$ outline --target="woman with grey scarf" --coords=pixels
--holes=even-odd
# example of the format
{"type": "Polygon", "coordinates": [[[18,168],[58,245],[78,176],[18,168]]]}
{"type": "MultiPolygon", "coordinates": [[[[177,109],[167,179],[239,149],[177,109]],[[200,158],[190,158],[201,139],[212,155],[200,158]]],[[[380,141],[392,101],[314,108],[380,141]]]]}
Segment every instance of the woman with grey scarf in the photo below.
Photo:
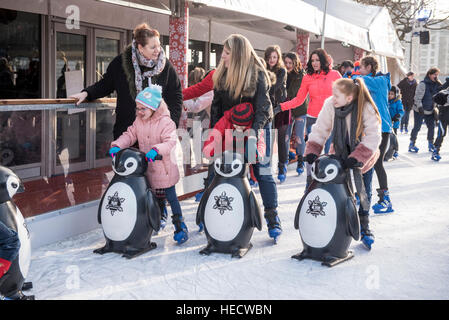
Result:
{"type": "Polygon", "coordinates": [[[168,107],[170,112],[171,118],[175,123],[178,126],[182,108],[182,90],[181,83],[173,66],[166,57],[159,40],[160,36],[159,32],[144,23],[137,26],[134,30],[132,43],[119,55],[112,60],[101,80],[85,89],[80,93],[70,97],[78,99],[77,105],[85,100],[90,101],[107,96],[115,91],[117,92],[116,120],[113,131],[113,139],[117,139],[135,120],[135,110],[136,106],[135,99],[138,93],[151,84],[155,84],[162,87],[162,96],[168,107]]]}
{"type": "MultiPolygon", "coordinates": [[[[374,236],[369,227],[369,212],[371,196],[371,190],[373,167],[379,156],[378,148],[381,140],[381,121],[379,113],[362,79],[340,79],[334,82],[332,90],[334,94],[326,100],[308,139],[305,152],[305,159],[310,165],[318,158],[328,137],[333,136],[331,152],[340,157],[344,168],[353,171],[355,188],[360,198],[359,214],[362,242],[369,250],[374,242],[374,236]]],[[[353,191],[350,175],[348,171],[347,179],[349,187],[353,191]]]]}

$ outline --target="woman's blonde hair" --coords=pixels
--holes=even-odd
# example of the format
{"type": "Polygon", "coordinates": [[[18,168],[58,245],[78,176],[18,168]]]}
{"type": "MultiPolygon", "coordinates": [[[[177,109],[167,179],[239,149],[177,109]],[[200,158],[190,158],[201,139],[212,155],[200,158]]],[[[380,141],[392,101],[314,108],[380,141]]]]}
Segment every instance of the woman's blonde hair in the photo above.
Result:
{"type": "Polygon", "coordinates": [[[379,123],[381,123],[380,115],[376,105],[371,96],[368,89],[365,84],[363,78],[347,79],[342,78],[335,81],[334,85],[346,96],[352,95],[354,99],[357,99],[357,124],[356,135],[357,139],[362,136],[363,132],[363,122],[362,120],[363,110],[367,102],[372,105],[374,109],[379,123]]]}
{"type": "Polygon", "coordinates": [[[239,99],[245,89],[250,88],[252,77],[257,66],[263,71],[266,79],[267,85],[270,83],[269,77],[265,68],[261,63],[251,44],[247,38],[239,34],[231,34],[224,42],[224,49],[229,50],[230,54],[229,59],[230,63],[227,69],[222,59],[213,76],[214,88],[229,91],[233,99],[239,99]]]}

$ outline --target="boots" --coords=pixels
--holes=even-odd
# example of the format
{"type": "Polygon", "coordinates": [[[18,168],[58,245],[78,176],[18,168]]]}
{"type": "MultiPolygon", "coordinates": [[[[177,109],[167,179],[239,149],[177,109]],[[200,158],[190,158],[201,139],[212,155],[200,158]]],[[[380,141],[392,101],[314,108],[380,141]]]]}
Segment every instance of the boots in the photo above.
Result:
{"type": "Polygon", "coordinates": [[[411,141],[409,146],[408,151],[414,153],[418,153],[419,149],[419,148],[415,146],[415,142],[411,141]]]}
{"type": "Polygon", "coordinates": [[[278,178],[280,183],[283,183],[286,179],[287,168],[285,164],[280,164],[279,162],[278,169],[278,178]]]}
{"type": "Polygon", "coordinates": [[[375,238],[373,234],[369,229],[369,215],[367,214],[359,214],[361,233],[361,240],[364,246],[369,250],[371,250],[375,238]]]}
{"type": "Polygon", "coordinates": [[[428,141],[428,148],[429,152],[432,152],[432,154],[435,148],[432,142],[433,141],[428,141]]]}
{"type": "Polygon", "coordinates": [[[304,172],[304,167],[303,158],[300,154],[298,157],[297,165],[297,169],[296,170],[299,176],[300,175],[304,172]]]}
{"type": "Polygon", "coordinates": [[[387,213],[394,212],[391,201],[389,195],[388,189],[377,189],[379,200],[374,206],[372,206],[373,209],[375,214],[382,214],[387,213]]]}
{"type": "Polygon", "coordinates": [[[266,209],[264,215],[264,216],[266,220],[268,229],[269,237],[274,239],[275,243],[277,243],[277,241],[278,237],[282,234],[282,230],[279,217],[277,212],[276,209],[266,209]]]}
{"type": "Polygon", "coordinates": [[[431,159],[432,160],[438,162],[441,158],[441,157],[438,150],[435,148],[432,154],[431,159]]]}
{"type": "Polygon", "coordinates": [[[178,244],[182,244],[188,240],[188,231],[187,227],[184,222],[183,217],[180,215],[172,215],[172,222],[174,226],[175,230],[174,235],[174,240],[178,242],[178,244]]]}

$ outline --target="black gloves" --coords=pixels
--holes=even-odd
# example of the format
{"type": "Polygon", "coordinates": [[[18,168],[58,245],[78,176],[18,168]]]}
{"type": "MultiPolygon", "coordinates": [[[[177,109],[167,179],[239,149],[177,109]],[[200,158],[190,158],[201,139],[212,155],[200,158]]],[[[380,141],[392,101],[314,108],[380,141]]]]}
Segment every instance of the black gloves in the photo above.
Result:
{"type": "Polygon", "coordinates": [[[318,157],[316,154],[310,153],[306,155],[304,159],[306,159],[304,160],[310,164],[313,164],[318,157]]]}
{"type": "Polygon", "coordinates": [[[420,115],[424,115],[424,111],[423,107],[419,107],[421,108],[418,108],[418,112],[420,115]]]}
{"type": "Polygon", "coordinates": [[[343,166],[345,169],[349,169],[358,168],[363,166],[363,164],[356,159],[352,157],[349,157],[343,161],[343,166]]]}
{"type": "Polygon", "coordinates": [[[275,115],[281,112],[282,110],[280,104],[277,104],[277,105],[273,107],[273,111],[274,115],[275,115]]]}
{"type": "Polygon", "coordinates": [[[392,119],[393,122],[399,121],[400,117],[400,114],[395,114],[392,119]]]}

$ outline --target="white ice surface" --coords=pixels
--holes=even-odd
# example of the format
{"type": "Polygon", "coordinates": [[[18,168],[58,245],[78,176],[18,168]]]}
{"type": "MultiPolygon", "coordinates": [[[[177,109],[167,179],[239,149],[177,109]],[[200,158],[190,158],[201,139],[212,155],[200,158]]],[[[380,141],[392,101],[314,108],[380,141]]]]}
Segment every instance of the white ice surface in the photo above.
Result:
{"type": "MultiPolygon", "coordinates": [[[[230,255],[216,254],[204,257],[198,253],[206,244],[205,233],[198,233],[195,218],[198,203],[191,199],[181,202],[190,237],[184,245],[177,245],[173,240],[173,231],[171,223],[158,235],[152,239],[158,244],[156,249],[130,261],[117,254],[96,255],[91,251],[104,245],[103,233],[100,229],[40,248],[33,253],[31,267],[27,281],[32,281],[35,287],[27,294],[35,294],[37,299],[277,299],[449,299],[449,137],[445,142],[441,151],[442,159],[438,164],[430,160],[425,133],[427,129],[423,126],[416,145],[421,148],[418,154],[407,153],[409,135],[399,134],[400,148],[400,159],[385,163],[395,213],[379,216],[371,214],[371,225],[376,241],[371,251],[367,251],[359,242],[352,242],[351,247],[355,255],[353,259],[332,268],[323,267],[319,262],[308,260],[300,262],[290,257],[302,250],[299,232],[293,228],[293,218],[305,185],[305,175],[297,176],[294,164],[289,167],[287,181],[278,186],[280,217],[282,221],[283,234],[280,242],[275,246],[269,238],[265,223],[262,231],[255,230],[252,240],[253,247],[243,259],[232,259],[230,255]]],[[[375,174],[373,184],[373,202],[378,200],[375,189],[379,186],[375,174]]],[[[256,193],[261,205],[260,194],[256,193]]]]}

